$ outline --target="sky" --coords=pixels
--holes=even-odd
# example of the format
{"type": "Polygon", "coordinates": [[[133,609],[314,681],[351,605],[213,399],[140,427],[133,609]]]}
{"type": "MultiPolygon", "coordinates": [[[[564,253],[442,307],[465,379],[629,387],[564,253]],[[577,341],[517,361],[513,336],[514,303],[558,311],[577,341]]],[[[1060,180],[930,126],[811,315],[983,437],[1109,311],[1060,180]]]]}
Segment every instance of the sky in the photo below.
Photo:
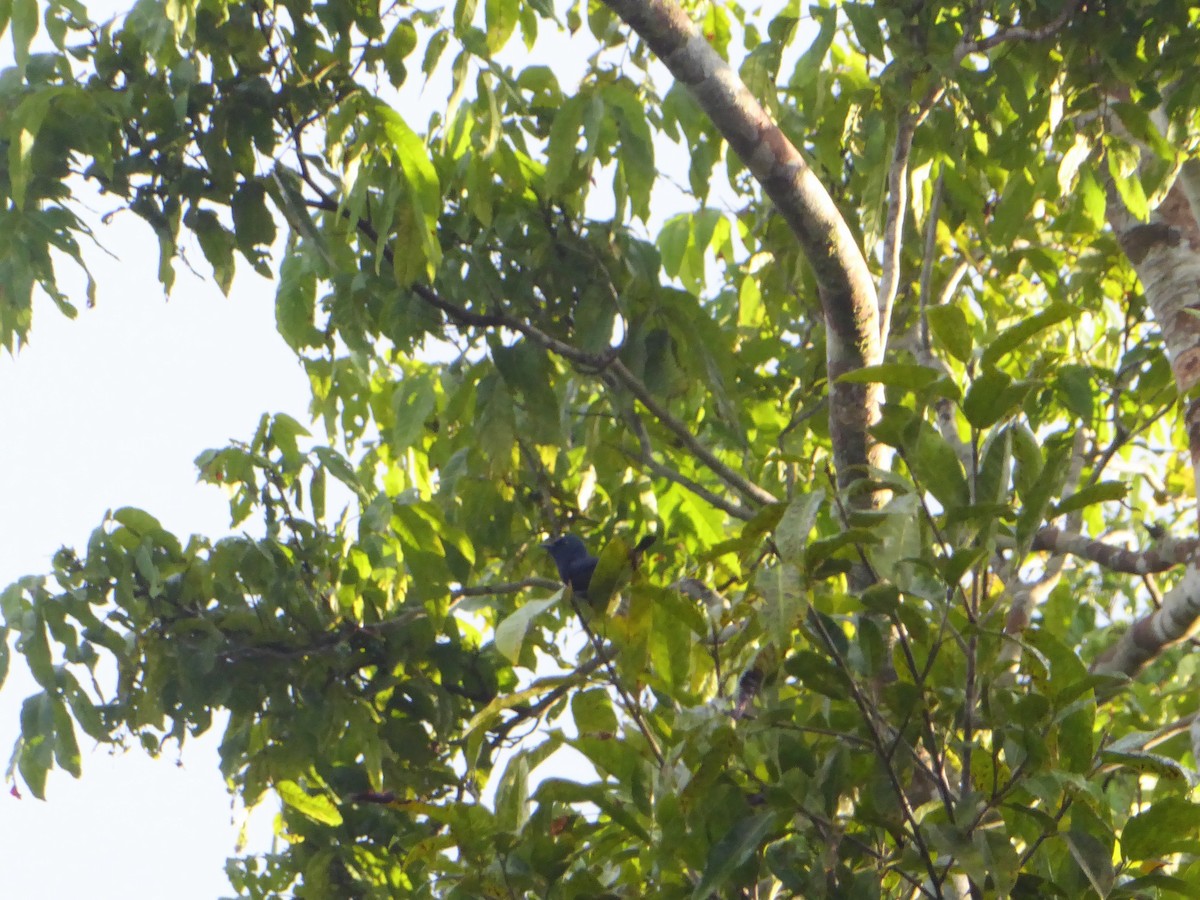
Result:
{"type": "MultiPolygon", "coordinates": [[[[229,297],[180,266],[178,284],[168,303],[156,279],[157,244],[149,230],[125,214],[99,236],[118,259],[91,253],[97,286],[97,306],[69,322],[45,299],[37,305],[30,343],[14,358],[0,354],[0,584],[49,569],[52,554],[63,543],[82,547],[107,510],[129,505],[147,509],[178,535],[229,533],[228,506],[220,488],[198,484],[193,460],[202,450],[251,435],[262,412],[279,410],[307,422],[308,385],[300,365],[274,329],[273,286],[245,268],[229,297]]],[[[114,898],[149,896],[210,899],[231,893],[223,871],[224,860],[234,853],[238,824],[216,762],[220,723],[207,735],[152,761],[139,749],[114,754],[80,734],[84,776],[79,782],[57,769],[49,776],[47,802],[0,793],[0,897],[28,900],[69,897],[114,898]]],[[[12,672],[0,693],[0,751],[5,761],[18,732],[20,702],[37,689],[15,653],[12,672]]],[[[251,846],[269,847],[272,812],[256,820],[251,846]]],[[[67,294],[82,296],[81,284],[67,294]]]]}
{"type": "MultiPolygon", "coordinates": [[[[308,423],[309,384],[300,364],[274,329],[274,285],[242,265],[228,299],[208,277],[198,277],[180,263],[169,302],[157,280],[158,242],[136,217],[125,212],[95,230],[103,247],[85,251],[98,288],[95,309],[84,309],[84,281],[63,264],[59,284],[81,310],[77,320],[66,320],[45,297],[37,299],[30,342],[13,358],[0,350],[0,588],[25,575],[47,572],[54,552],[63,544],[85,549],[88,536],[110,510],[129,505],[147,510],[183,540],[194,532],[215,539],[230,532],[227,501],[221,489],[197,483],[194,459],[202,450],[251,437],[263,412],[283,412],[308,423]]],[[[43,803],[19,784],[21,799],[0,790],[0,897],[10,900],[169,898],[203,900],[234,894],[224,874],[224,860],[234,855],[242,820],[219,772],[217,750],[225,719],[220,717],[209,733],[152,761],[140,748],[114,752],[77,732],[83,756],[83,779],[53,769],[43,803]]],[[[22,700],[39,690],[16,653],[0,696],[0,761],[6,764],[18,731],[22,700]]],[[[275,809],[266,808],[250,817],[246,853],[270,849],[275,809]]],[[[89,0],[87,7],[94,19],[114,15],[131,6],[131,0],[89,0]]],[[[110,197],[83,200],[98,219],[115,208],[110,197]]],[[[11,42],[7,34],[0,43],[0,66],[12,63],[11,42]]],[[[197,246],[188,255],[202,276],[210,271],[197,246]]],[[[577,70],[584,60],[574,55],[568,65],[577,70]]]]}

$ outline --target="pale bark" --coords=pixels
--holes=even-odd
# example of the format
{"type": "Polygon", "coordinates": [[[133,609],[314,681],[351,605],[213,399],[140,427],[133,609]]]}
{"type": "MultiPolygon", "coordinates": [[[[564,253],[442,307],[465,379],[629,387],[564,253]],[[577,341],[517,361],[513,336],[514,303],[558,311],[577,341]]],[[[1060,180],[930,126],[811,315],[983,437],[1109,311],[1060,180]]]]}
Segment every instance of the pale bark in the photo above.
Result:
{"type": "Polygon", "coordinates": [[[1179,582],[1164,595],[1161,608],[1134,623],[1111,648],[1099,657],[1092,667],[1094,672],[1134,675],[1166,649],[1190,637],[1200,625],[1200,570],[1194,563],[1188,566],[1179,582]]]}
{"type": "MultiPolygon", "coordinates": [[[[1200,383],[1200,232],[1182,179],[1177,181],[1145,224],[1134,218],[1110,190],[1108,217],[1120,244],[1137,273],[1150,308],[1161,330],[1178,391],[1184,403],[1184,419],[1193,472],[1200,474],[1200,402],[1196,389],[1200,383]]],[[[1190,636],[1197,629],[1200,618],[1200,569],[1193,554],[1179,583],[1164,595],[1161,608],[1134,623],[1118,641],[1093,664],[1096,671],[1133,675],[1165,650],[1190,636]]]]}
{"type": "Polygon", "coordinates": [[[878,418],[883,393],[880,385],[845,384],[837,381],[841,375],[881,361],[880,329],[876,293],[869,268],[850,228],[815,173],[730,66],[715,51],[675,0],[605,0],[607,6],[629,25],[686,88],[760,184],[793,231],[815,272],[827,330],[827,361],[830,390],[830,424],[838,482],[844,486],[879,462],[879,450],[866,431],[878,418]]]}
{"type": "Polygon", "coordinates": [[[1033,539],[1032,550],[1071,555],[1086,559],[1114,572],[1142,575],[1162,572],[1186,563],[1200,546],[1200,541],[1195,538],[1182,539],[1168,538],[1146,549],[1134,550],[1106,543],[1079,533],[1048,526],[1037,533],[1033,539]]]}

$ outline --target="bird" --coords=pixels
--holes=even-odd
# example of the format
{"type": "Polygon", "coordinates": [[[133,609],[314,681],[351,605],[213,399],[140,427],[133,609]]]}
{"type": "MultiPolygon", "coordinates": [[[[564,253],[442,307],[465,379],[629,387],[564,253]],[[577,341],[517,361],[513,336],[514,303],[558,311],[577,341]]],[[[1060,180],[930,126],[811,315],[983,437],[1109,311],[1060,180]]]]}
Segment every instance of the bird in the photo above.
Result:
{"type": "Polygon", "coordinates": [[[555,563],[560,577],[564,584],[569,585],[577,596],[586,599],[588,587],[597,565],[598,558],[590,554],[582,539],[576,535],[568,533],[540,545],[548,551],[555,563]]]}
{"type": "MultiPolygon", "coordinates": [[[[576,535],[569,533],[541,544],[549,553],[556,565],[560,578],[565,585],[570,585],[575,595],[583,599],[588,599],[588,590],[599,560],[589,552],[585,543],[576,535]]],[[[628,551],[626,578],[629,570],[636,570],[643,554],[656,540],[656,535],[647,535],[642,538],[635,547],[628,551]]],[[[610,592],[616,585],[610,582],[608,586],[610,592]]]]}

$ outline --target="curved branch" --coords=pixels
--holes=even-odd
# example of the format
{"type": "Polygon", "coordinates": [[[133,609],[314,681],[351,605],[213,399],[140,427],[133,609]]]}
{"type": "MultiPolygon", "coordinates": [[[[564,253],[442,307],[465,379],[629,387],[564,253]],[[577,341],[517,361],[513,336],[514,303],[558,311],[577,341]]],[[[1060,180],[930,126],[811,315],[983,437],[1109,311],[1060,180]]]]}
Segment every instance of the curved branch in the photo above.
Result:
{"type": "Polygon", "coordinates": [[[1074,14],[1081,0],[1068,0],[1057,17],[1047,24],[1034,28],[1019,26],[998,29],[995,33],[986,38],[962,41],[956,48],[954,54],[955,64],[959,63],[970,53],[984,53],[993,48],[1007,42],[1037,42],[1053,36],[1065,26],[1074,14]]]}
{"type": "Polygon", "coordinates": [[[622,417],[626,420],[638,442],[639,450],[636,454],[622,448],[624,454],[645,466],[652,474],[679,485],[697,495],[713,506],[736,518],[747,521],[753,518],[754,512],[741,504],[733,503],[679,472],[657,461],[654,457],[652,445],[644,424],[633,410],[622,410],[622,417]]]}
{"type": "MultiPolygon", "coordinates": [[[[827,360],[831,394],[830,423],[839,484],[846,485],[860,475],[864,466],[875,463],[880,452],[866,431],[878,417],[883,394],[881,385],[842,384],[838,377],[881,360],[879,316],[875,289],[867,263],[848,224],[815,173],[726,61],[718,55],[675,0],[603,0],[608,6],[638,34],[692,96],[762,187],[791,228],[815,273],[827,329],[827,360]]],[[[862,501],[872,505],[879,499],[867,493],[862,501]]]]}
{"type": "Polygon", "coordinates": [[[1180,581],[1164,595],[1161,608],[1133,623],[1117,642],[1101,654],[1093,664],[1091,671],[1104,674],[1122,674],[1132,677],[1164,651],[1186,639],[1194,633],[1200,620],[1200,570],[1193,560],[1187,567],[1180,581]]]}

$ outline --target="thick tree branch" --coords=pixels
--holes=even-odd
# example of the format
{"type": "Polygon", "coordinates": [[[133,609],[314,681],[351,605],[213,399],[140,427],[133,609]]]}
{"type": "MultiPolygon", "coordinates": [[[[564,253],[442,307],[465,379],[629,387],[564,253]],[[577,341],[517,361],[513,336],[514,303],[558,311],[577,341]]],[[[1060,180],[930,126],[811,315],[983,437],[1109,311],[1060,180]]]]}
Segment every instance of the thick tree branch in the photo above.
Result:
{"type": "Polygon", "coordinates": [[[1162,607],[1132,624],[1116,643],[1098,657],[1092,667],[1093,672],[1134,676],[1146,665],[1166,650],[1191,636],[1197,629],[1200,618],[1200,569],[1193,560],[1188,566],[1179,582],[1164,595],[1162,607]]]}
{"type": "Polygon", "coordinates": [[[1133,550],[1104,543],[1081,534],[1053,527],[1041,529],[1035,536],[1032,545],[1032,550],[1071,555],[1086,559],[1114,572],[1142,575],[1162,572],[1186,563],[1200,548],[1200,539],[1194,538],[1181,539],[1167,538],[1154,547],[1142,550],[1133,550]]]}
{"type": "MultiPolygon", "coordinates": [[[[729,65],[717,53],[674,0],[605,0],[606,4],[637,33],[690,93],[771,199],[796,236],[815,273],[827,328],[827,359],[831,393],[830,424],[839,484],[846,485],[861,475],[863,466],[877,462],[879,451],[868,438],[867,429],[878,417],[882,386],[840,383],[840,375],[881,361],[878,306],[869,268],[850,228],[814,172],[729,65]]],[[[875,502],[868,494],[864,502],[875,502]]]]}
{"type": "MultiPolygon", "coordinates": [[[[1176,386],[1184,402],[1184,422],[1193,473],[1200,473],[1200,398],[1196,394],[1200,381],[1200,333],[1195,326],[1195,313],[1200,306],[1195,289],[1200,280],[1200,227],[1179,178],[1145,224],[1134,217],[1118,197],[1115,188],[1109,185],[1107,216],[1120,245],[1136,271],[1152,313],[1161,330],[1168,353],[1176,386]]],[[[1134,623],[1115,645],[1099,657],[1093,667],[1099,672],[1117,672],[1132,676],[1163,651],[1192,635],[1200,621],[1200,559],[1191,557],[1179,583],[1164,594],[1161,608],[1134,623]]]]}

